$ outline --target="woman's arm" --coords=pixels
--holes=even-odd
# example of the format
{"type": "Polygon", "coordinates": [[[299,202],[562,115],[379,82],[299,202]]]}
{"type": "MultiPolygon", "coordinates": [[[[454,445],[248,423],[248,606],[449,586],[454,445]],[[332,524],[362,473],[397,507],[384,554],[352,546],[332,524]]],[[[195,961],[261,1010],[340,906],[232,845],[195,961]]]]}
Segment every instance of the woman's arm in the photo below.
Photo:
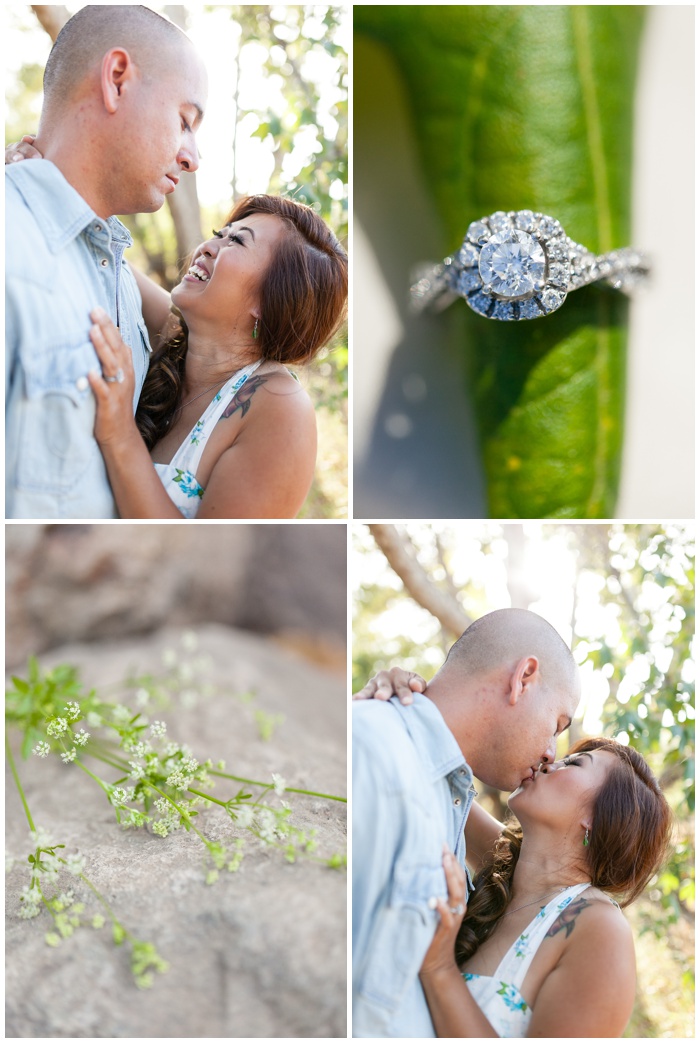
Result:
{"type": "Polygon", "coordinates": [[[171,302],[170,295],[152,279],[129,263],[129,267],[136,280],[142,299],[142,311],[152,348],[156,347],[162,331],[167,321],[170,312],[171,302]]]}
{"type": "Polygon", "coordinates": [[[466,884],[466,874],[453,854],[446,847],[443,852],[443,864],[445,871],[448,893],[448,901],[438,900],[439,921],[435,935],[421,967],[420,978],[437,1037],[450,1038],[489,1038],[498,1036],[472,996],[456,964],[454,952],[456,937],[462,922],[464,911],[463,902],[466,884]]]}

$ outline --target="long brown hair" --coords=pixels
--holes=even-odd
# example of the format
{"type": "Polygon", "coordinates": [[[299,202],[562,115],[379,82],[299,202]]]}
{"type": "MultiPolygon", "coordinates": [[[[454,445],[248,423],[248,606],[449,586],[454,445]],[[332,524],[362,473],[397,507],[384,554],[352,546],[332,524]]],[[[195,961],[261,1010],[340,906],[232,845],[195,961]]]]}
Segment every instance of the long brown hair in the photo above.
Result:
{"type": "MultiPolygon", "coordinates": [[[[256,195],[240,200],[224,223],[231,223],[257,213],[280,217],[289,232],[283,237],[263,278],[260,291],[260,320],[256,344],[262,358],[287,364],[307,363],[329,341],[343,321],[348,289],[348,265],[346,253],[331,230],[312,208],[287,198],[267,195],[256,195]]],[[[188,332],[182,316],[172,315],[162,345],[155,350],[138,405],[135,423],[150,450],[166,433],[179,403],[186,360],[188,332]]]]}
{"type": "MultiPolygon", "coordinates": [[[[589,845],[583,849],[592,884],[615,898],[621,906],[626,906],[638,897],[666,859],[671,834],[672,812],[649,766],[637,751],[614,740],[605,738],[580,739],[571,749],[569,755],[602,749],[616,754],[618,761],[609,771],[593,802],[589,845]]],[[[517,825],[505,828],[474,880],[475,890],[470,896],[467,910],[456,941],[455,953],[458,964],[462,965],[490,935],[507,909],[511,898],[513,876],[521,850],[522,828],[517,825]]]]}

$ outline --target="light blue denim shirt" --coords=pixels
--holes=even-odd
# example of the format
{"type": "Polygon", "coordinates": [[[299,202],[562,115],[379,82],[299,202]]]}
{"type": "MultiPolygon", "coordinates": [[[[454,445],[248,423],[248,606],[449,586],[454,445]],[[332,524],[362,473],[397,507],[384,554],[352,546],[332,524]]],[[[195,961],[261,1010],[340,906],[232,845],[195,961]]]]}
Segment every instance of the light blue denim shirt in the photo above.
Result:
{"type": "Polygon", "coordinates": [[[404,708],[394,696],[388,703],[374,699],[353,703],[353,828],[352,832],[353,1000],[353,1035],[357,1037],[433,1037],[435,1033],[417,973],[437,926],[436,914],[428,904],[433,896],[447,897],[441,848],[445,841],[464,865],[465,853],[464,827],[474,795],[472,773],[437,707],[427,697],[415,693],[413,705],[404,708]]]}
{"type": "Polygon", "coordinates": [[[6,518],[114,518],[115,508],[102,457],[93,435],[96,403],[86,378],[89,370],[101,368],[89,336],[91,310],[101,305],[119,327],[123,339],[132,349],[136,377],[135,410],[148,366],[150,346],[142,316],[140,292],[123,256],[132,239],[125,226],[113,216],[105,221],[96,215],[55,166],[47,160],[34,160],[8,165],[6,169],[6,518]]]}

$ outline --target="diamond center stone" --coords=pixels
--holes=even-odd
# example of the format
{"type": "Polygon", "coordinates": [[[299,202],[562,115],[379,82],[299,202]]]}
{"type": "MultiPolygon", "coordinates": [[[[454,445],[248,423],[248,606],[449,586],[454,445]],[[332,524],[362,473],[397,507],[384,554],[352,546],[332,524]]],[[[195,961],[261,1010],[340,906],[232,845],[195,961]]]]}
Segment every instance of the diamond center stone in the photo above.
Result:
{"type": "Polygon", "coordinates": [[[521,230],[513,229],[496,233],[490,237],[482,249],[479,260],[479,273],[487,289],[501,297],[513,299],[532,294],[545,281],[546,259],[543,247],[534,236],[521,230]]]}

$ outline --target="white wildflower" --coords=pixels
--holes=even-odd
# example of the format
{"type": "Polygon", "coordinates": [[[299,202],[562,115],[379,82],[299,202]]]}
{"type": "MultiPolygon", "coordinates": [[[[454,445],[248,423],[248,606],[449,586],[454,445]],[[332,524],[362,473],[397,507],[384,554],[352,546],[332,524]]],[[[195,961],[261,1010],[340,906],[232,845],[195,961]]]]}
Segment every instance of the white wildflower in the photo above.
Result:
{"type": "Polygon", "coordinates": [[[182,791],[186,790],[193,780],[192,776],[184,774],[182,770],[178,769],[170,774],[166,779],[167,785],[182,791]]]}
{"type": "Polygon", "coordinates": [[[174,756],[180,752],[180,746],[174,742],[170,742],[166,747],[163,755],[167,758],[174,756]]]}
{"type": "Polygon", "coordinates": [[[146,688],[139,688],[135,694],[135,699],[136,705],[143,709],[147,707],[150,700],[151,694],[146,688]]]}
{"type": "Polygon", "coordinates": [[[33,748],[32,753],[42,758],[47,757],[50,753],[51,747],[47,742],[39,741],[33,748]]]}
{"type": "Polygon", "coordinates": [[[150,742],[146,741],[139,741],[130,746],[130,752],[132,752],[134,756],[144,758],[149,754],[153,752],[150,742]]]}
{"type": "Polygon", "coordinates": [[[286,786],[286,781],[278,774],[273,772],[271,777],[273,782],[274,789],[275,795],[281,796],[285,792],[286,786]]]}
{"type": "Polygon", "coordinates": [[[90,737],[90,733],[86,732],[81,728],[79,732],[75,734],[73,738],[75,743],[79,746],[84,747],[88,741],[90,737]]]}
{"type": "Polygon", "coordinates": [[[60,755],[64,763],[68,764],[75,760],[77,751],[75,747],[72,747],[70,751],[64,752],[60,755]]]}
{"type": "Polygon", "coordinates": [[[80,876],[85,870],[86,861],[84,856],[78,853],[68,854],[65,859],[65,870],[75,877],[80,876]]]}
{"type": "Polygon", "coordinates": [[[254,809],[249,806],[243,806],[235,812],[237,824],[244,828],[249,828],[253,823],[255,816],[254,809]]]}
{"type": "Polygon", "coordinates": [[[152,831],[156,834],[164,838],[167,838],[169,832],[167,822],[164,820],[158,820],[152,824],[152,831]]]}
{"type": "Polygon", "coordinates": [[[114,787],[110,794],[110,799],[113,806],[117,807],[125,805],[128,800],[128,796],[126,790],[121,787],[114,787]]]}
{"type": "Polygon", "coordinates": [[[102,716],[98,712],[90,711],[87,715],[86,721],[90,726],[95,727],[99,727],[103,722],[102,716]]]}
{"type": "Polygon", "coordinates": [[[73,701],[69,701],[64,710],[69,720],[74,721],[78,720],[81,716],[80,708],[78,703],[73,701]]]}
{"type": "Polygon", "coordinates": [[[198,648],[199,642],[197,634],[193,631],[185,631],[182,636],[182,645],[185,650],[189,652],[193,652],[198,648]]]}
{"type": "Polygon", "coordinates": [[[52,838],[42,827],[38,827],[35,831],[30,832],[30,837],[32,844],[35,848],[51,848],[55,846],[55,844],[52,838]]]}
{"type": "Polygon", "coordinates": [[[124,724],[128,722],[133,715],[129,708],[121,704],[119,704],[113,708],[113,717],[115,722],[119,724],[124,724]]]}
{"type": "Polygon", "coordinates": [[[129,761],[129,763],[131,770],[128,776],[136,781],[145,778],[145,772],[144,768],[140,765],[133,761],[129,761]]]}
{"type": "Polygon", "coordinates": [[[64,718],[60,717],[52,720],[47,724],[47,734],[52,737],[60,737],[68,729],[68,721],[64,718]]]}
{"type": "Polygon", "coordinates": [[[154,721],[151,725],[150,729],[151,735],[154,739],[164,738],[167,732],[167,728],[165,723],[161,721],[154,721]]]}

